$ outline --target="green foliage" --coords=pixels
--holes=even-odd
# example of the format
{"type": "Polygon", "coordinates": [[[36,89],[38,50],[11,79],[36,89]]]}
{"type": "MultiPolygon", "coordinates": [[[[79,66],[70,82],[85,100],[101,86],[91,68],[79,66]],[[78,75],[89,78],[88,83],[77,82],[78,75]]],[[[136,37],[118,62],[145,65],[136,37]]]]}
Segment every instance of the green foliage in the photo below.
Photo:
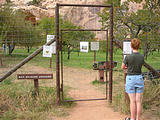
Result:
{"type": "Polygon", "coordinates": [[[106,4],[110,4],[116,6],[120,6],[121,0],[107,0],[106,4]]]}
{"type": "Polygon", "coordinates": [[[4,6],[0,11],[0,39],[1,43],[5,43],[9,45],[11,45],[15,47],[16,45],[30,47],[37,46],[41,44],[42,44],[42,38],[40,33],[42,32],[36,28],[31,22],[25,20],[25,19],[27,15],[23,12],[20,10],[14,10],[8,6],[4,6]]]}
{"type": "Polygon", "coordinates": [[[37,5],[43,0],[33,0],[27,3],[29,5],[37,5]]]}
{"type": "MultiPolygon", "coordinates": [[[[146,0],[146,1],[143,5],[143,9],[140,9],[134,12],[129,11],[129,2],[133,2],[140,3],[143,1],[141,0],[129,0],[123,3],[123,5],[120,5],[120,1],[114,0],[109,0],[104,3],[106,4],[113,4],[114,8],[114,39],[116,40],[123,41],[129,34],[131,37],[132,38],[136,37],[140,38],[143,49],[147,49],[148,52],[154,48],[158,49],[159,48],[158,44],[160,44],[160,38],[159,34],[160,28],[159,24],[160,18],[160,9],[159,0],[151,0],[153,1],[146,0]],[[147,48],[145,48],[145,44],[147,43],[148,44],[147,48]],[[146,34],[148,34],[148,38],[146,38],[146,34]]],[[[103,28],[108,28],[110,23],[109,20],[109,14],[108,9],[104,9],[102,13],[100,15],[103,28]]]]}
{"type": "Polygon", "coordinates": [[[94,85],[98,85],[105,84],[105,82],[101,82],[96,79],[97,80],[92,81],[93,86],[94,85]]]}
{"type": "Polygon", "coordinates": [[[45,17],[41,19],[38,24],[39,29],[42,29],[44,33],[42,33],[46,35],[49,34],[54,34],[55,32],[54,33],[55,29],[55,18],[53,17],[49,18],[45,17]]]}
{"type": "Polygon", "coordinates": [[[12,83],[10,78],[6,79],[4,82],[3,80],[1,84],[4,85],[10,85],[12,83]]]}
{"type": "MultiPolygon", "coordinates": [[[[87,41],[94,38],[95,36],[94,34],[88,31],[87,32],[81,31],[66,31],[68,32],[63,32],[63,43],[64,47],[63,48],[68,50],[69,49],[75,49],[79,48],[79,42],[82,41],[86,41],[87,39],[87,41]]],[[[42,28],[45,35],[50,34],[55,34],[55,18],[51,17],[53,18],[43,18],[43,19],[39,21],[39,28],[42,28]]],[[[68,20],[63,20],[60,16],[60,24],[59,22],[60,26],[60,30],[63,29],[80,29],[81,27],[75,25],[68,20]]],[[[61,37],[61,33],[60,31],[60,35],[61,37]]]]}

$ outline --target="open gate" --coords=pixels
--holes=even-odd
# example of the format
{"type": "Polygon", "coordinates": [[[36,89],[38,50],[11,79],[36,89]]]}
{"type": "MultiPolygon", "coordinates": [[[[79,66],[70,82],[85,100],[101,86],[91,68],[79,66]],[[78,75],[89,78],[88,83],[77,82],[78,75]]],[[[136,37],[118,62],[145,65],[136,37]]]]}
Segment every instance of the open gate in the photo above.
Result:
{"type": "MultiPolygon", "coordinates": [[[[108,30],[94,29],[61,29],[61,67],[61,84],[62,100],[63,102],[78,101],[86,101],[101,100],[105,100],[107,99],[108,79],[108,74],[109,66],[108,68],[106,64],[105,66],[103,62],[96,63],[96,51],[94,51],[94,64],[89,64],[94,67],[92,68],[95,70],[95,69],[99,71],[99,72],[95,71],[91,70],[93,71],[86,70],[85,72],[83,69],[76,70],[78,69],[72,68],[72,70],[68,69],[65,70],[63,60],[63,44],[62,46],[63,40],[63,33],[65,33],[65,34],[69,31],[84,31],[82,32],[89,31],[104,31],[106,34],[106,58],[105,63],[109,64],[108,61],[108,30]],[[65,100],[64,97],[64,87],[67,83],[71,88],[70,92],[72,95],[70,96],[74,97],[74,101],[73,99],[69,99],[65,100]],[[102,91],[99,90],[101,85],[97,86],[96,86],[98,90],[93,89],[94,85],[93,87],[91,84],[95,79],[96,78],[97,80],[97,76],[96,73],[98,73],[98,81],[101,81],[100,85],[101,84],[103,83],[105,87],[106,88],[102,91]],[[103,63],[103,65],[99,65],[99,63],[103,63]],[[102,92],[105,92],[105,94],[100,93],[102,92]],[[104,70],[105,72],[105,78],[104,75],[104,70]],[[64,73],[67,72],[66,74],[64,73]],[[83,70],[83,74],[82,72],[83,70]],[[84,93],[85,91],[85,95],[84,93]],[[82,94],[84,95],[81,95],[82,94]]],[[[73,57],[72,59],[74,59],[73,57]]]]}
{"type": "MultiPolygon", "coordinates": [[[[109,62],[108,61],[108,47],[106,49],[106,58],[105,63],[106,65],[109,63],[110,64],[109,69],[109,101],[112,102],[112,72],[113,54],[113,6],[111,5],[90,5],[68,4],[56,4],[55,14],[56,18],[55,30],[56,36],[56,77],[57,95],[57,104],[60,104],[61,98],[61,92],[62,94],[62,101],[84,101],[101,100],[106,100],[108,95],[107,94],[107,87],[108,83],[107,76],[107,71],[108,71],[107,66],[105,71],[106,71],[105,77],[106,79],[105,87],[106,85],[105,94],[102,96],[96,96],[85,98],[77,98],[73,100],[64,100],[64,87],[65,79],[64,81],[65,76],[64,71],[65,70],[63,64],[63,53],[62,48],[63,48],[62,44],[63,40],[63,35],[65,31],[65,35],[67,31],[93,31],[91,32],[100,31],[106,31],[106,41],[107,47],[108,45],[108,30],[98,29],[64,29],[60,28],[60,24],[59,26],[60,21],[59,19],[60,7],[78,7],[82,8],[86,7],[91,8],[111,8],[109,9],[110,15],[110,27],[109,31],[110,35],[110,57],[109,62]],[[60,65],[60,59],[59,54],[60,48],[61,50],[61,68],[60,65]],[[61,38],[61,41],[58,39],[61,38]],[[61,37],[60,35],[61,33],[61,37]]],[[[79,74],[78,76],[80,77],[81,75],[79,74]]],[[[86,91],[84,92],[87,92],[87,88],[86,91]]]]}

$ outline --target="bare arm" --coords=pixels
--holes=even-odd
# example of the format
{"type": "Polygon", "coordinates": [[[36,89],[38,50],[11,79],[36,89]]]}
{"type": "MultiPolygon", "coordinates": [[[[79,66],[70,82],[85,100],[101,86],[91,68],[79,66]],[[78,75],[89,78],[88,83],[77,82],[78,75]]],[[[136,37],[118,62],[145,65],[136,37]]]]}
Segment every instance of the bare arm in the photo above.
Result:
{"type": "Polygon", "coordinates": [[[121,68],[125,70],[128,68],[122,61],[122,63],[121,68]]]}

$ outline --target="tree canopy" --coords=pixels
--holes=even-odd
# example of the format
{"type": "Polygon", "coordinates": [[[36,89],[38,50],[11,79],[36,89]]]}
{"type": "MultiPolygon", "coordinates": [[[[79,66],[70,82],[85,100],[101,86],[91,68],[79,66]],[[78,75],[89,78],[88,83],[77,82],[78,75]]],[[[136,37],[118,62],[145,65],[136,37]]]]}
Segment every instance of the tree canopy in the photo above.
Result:
{"type": "Polygon", "coordinates": [[[26,15],[23,11],[19,10],[14,10],[9,6],[4,6],[4,7],[0,9],[0,42],[1,44],[5,44],[10,48],[10,45],[12,49],[10,49],[9,50],[9,54],[11,54],[14,49],[14,48],[16,45],[28,47],[36,46],[40,44],[41,44],[42,40],[41,37],[40,30],[35,27],[32,23],[33,22],[27,21],[25,19],[26,15]]]}
{"type": "MultiPolygon", "coordinates": [[[[94,38],[95,37],[94,33],[87,31],[88,32],[80,31],[67,31],[63,32],[63,48],[68,50],[69,55],[71,51],[71,50],[75,49],[79,49],[79,45],[80,43],[78,42],[83,41],[87,41],[94,38]]],[[[43,29],[45,35],[50,34],[54,34],[55,32],[55,19],[54,17],[52,18],[43,18],[43,19],[39,21],[39,27],[43,29]]],[[[68,20],[63,20],[61,17],[60,19],[60,29],[79,29],[82,27],[78,26],[77,26],[72,23],[68,20]]],[[[60,35],[61,37],[61,33],[60,31],[60,35]]]]}
{"type": "MultiPolygon", "coordinates": [[[[136,11],[129,11],[130,3],[130,2],[139,3],[140,3],[144,0],[128,0],[121,5],[121,1],[119,0],[109,0],[104,3],[106,4],[112,4],[114,7],[114,39],[120,40],[124,40],[129,34],[131,37],[132,38],[137,37],[141,39],[142,43],[143,47],[144,46],[146,38],[147,37],[143,37],[147,34],[151,36],[149,37],[148,38],[148,43],[149,41],[153,44],[160,44],[160,38],[159,34],[160,30],[160,0],[145,0],[145,3],[143,3],[143,8],[136,11]],[[155,43],[154,42],[157,40],[157,42],[155,43]]],[[[109,16],[108,9],[104,9],[102,13],[103,14],[100,14],[102,22],[102,24],[104,28],[108,26],[109,24],[109,16]]]]}

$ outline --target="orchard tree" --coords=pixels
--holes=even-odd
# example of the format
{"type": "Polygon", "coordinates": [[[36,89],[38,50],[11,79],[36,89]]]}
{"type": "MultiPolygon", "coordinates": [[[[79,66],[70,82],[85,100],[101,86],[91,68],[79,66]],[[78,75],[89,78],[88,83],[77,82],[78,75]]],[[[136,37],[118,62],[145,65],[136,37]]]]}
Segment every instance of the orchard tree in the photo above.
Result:
{"type": "Polygon", "coordinates": [[[36,28],[30,21],[25,21],[26,14],[20,10],[14,10],[9,7],[11,6],[4,6],[4,7],[0,9],[0,38],[1,44],[6,44],[8,46],[9,50],[9,54],[11,55],[16,45],[24,46],[27,47],[27,48],[29,52],[29,48],[33,47],[31,46],[39,45],[36,43],[40,43],[42,39],[41,38],[41,32],[38,30],[36,28]]]}
{"type": "MultiPolygon", "coordinates": [[[[149,34],[154,31],[155,34],[159,34],[160,24],[160,0],[146,0],[144,4],[143,5],[143,9],[140,9],[135,12],[130,12],[129,9],[129,2],[133,2],[140,3],[144,0],[128,0],[121,5],[120,6],[121,1],[119,0],[109,0],[104,4],[113,4],[114,8],[114,39],[117,40],[123,40],[129,35],[132,37],[130,38],[138,37],[143,38],[142,42],[144,47],[146,37],[139,37],[141,36],[145,36],[143,35],[147,33],[149,34]]],[[[105,28],[109,26],[109,16],[108,9],[104,9],[102,13],[103,14],[100,14],[102,22],[103,27],[105,28]]],[[[149,41],[152,39],[148,40],[149,41]]]]}
{"type": "MultiPolygon", "coordinates": [[[[82,41],[87,41],[85,40],[93,39],[95,35],[94,34],[90,32],[78,31],[67,31],[63,33],[63,49],[67,49],[68,55],[68,59],[70,59],[70,55],[73,50],[78,49],[79,52],[79,42],[82,41]]],[[[55,18],[43,18],[43,19],[39,21],[39,28],[42,29],[43,29],[43,33],[45,36],[43,37],[46,37],[48,33],[49,34],[54,34],[55,32],[55,18]]],[[[80,29],[81,27],[75,25],[68,20],[62,20],[62,18],[60,18],[60,29],[80,29]]],[[[60,31],[60,35],[61,37],[61,33],[60,31]]]]}

